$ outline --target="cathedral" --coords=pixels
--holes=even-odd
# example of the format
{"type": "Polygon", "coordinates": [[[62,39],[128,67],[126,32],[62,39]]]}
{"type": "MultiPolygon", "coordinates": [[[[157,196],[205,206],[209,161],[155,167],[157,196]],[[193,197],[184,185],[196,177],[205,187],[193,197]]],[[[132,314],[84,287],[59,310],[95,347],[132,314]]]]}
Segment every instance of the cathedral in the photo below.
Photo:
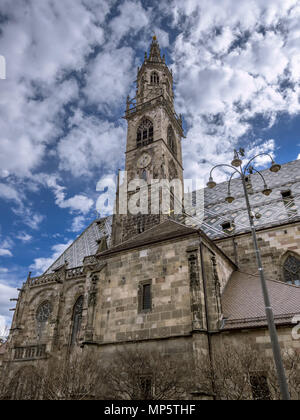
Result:
{"type": "MultiPolygon", "coordinates": [[[[119,197],[124,184],[136,179],[142,180],[144,186],[128,190],[128,204],[137,190],[144,189],[149,197],[153,179],[177,180],[183,191],[184,180],[181,143],[184,139],[182,118],[176,114],[174,107],[173,75],[161,53],[157,40],[154,36],[150,48],[137,72],[136,97],[131,100],[128,96],[125,115],[128,125],[125,159],[126,182],[119,179],[115,215],[95,220],[48,269],[44,274],[38,277],[29,276],[19,291],[9,337],[4,349],[0,350],[0,372],[10,379],[26,366],[47,362],[52,355],[62,355],[75,350],[88,351],[91,347],[100,353],[108,353],[118,346],[130,346],[137,343],[148,348],[157,348],[164,353],[177,354],[180,359],[196,359],[220,349],[224,343],[252,345],[262,354],[271,357],[272,353],[264,305],[243,190],[240,180],[231,179],[231,192],[235,199],[232,203],[226,202],[228,183],[220,183],[213,189],[205,188],[203,192],[204,207],[198,208],[192,193],[191,205],[178,217],[174,211],[174,201],[183,201],[183,197],[171,194],[170,212],[163,211],[158,193],[158,212],[142,211],[132,214],[119,211],[122,206],[119,197]]],[[[256,214],[255,225],[281,349],[300,352],[300,336],[294,333],[298,314],[300,322],[300,159],[283,165],[278,174],[265,169],[262,173],[272,192],[267,196],[262,193],[264,185],[256,172],[247,178],[247,188],[251,204],[256,214]]],[[[201,398],[201,391],[190,395],[186,398],[201,398]]],[[[147,200],[147,211],[155,203],[147,200]]]]}

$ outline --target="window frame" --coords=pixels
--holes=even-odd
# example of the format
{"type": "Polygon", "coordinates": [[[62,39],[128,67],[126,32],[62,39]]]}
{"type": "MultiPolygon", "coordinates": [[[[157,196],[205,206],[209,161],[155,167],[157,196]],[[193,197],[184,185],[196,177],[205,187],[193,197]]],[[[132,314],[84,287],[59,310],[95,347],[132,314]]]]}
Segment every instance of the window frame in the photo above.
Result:
{"type": "Polygon", "coordinates": [[[144,117],[139,123],[136,134],[136,145],[138,148],[143,147],[151,143],[153,143],[154,139],[154,126],[152,120],[146,117],[144,117]]]}
{"type": "Polygon", "coordinates": [[[159,85],[160,81],[160,79],[159,75],[156,71],[152,71],[150,77],[150,84],[155,85],[159,85]]]}
{"type": "Polygon", "coordinates": [[[150,279],[139,282],[138,289],[138,313],[144,313],[151,312],[152,310],[153,297],[152,288],[152,280],[150,279]],[[145,294],[144,296],[144,291],[146,286],[149,286],[150,290],[149,295],[150,293],[149,306],[150,307],[145,307],[144,302],[145,294]]]}
{"type": "Polygon", "coordinates": [[[283,281],[284,283],[299,287],[300,287],[300,256],[297,255],[293,253],[288,253],[285,257],[282,264],[283,281]],[[299,278],[295,279],[296,278],[292,278],[291,280],[288,280],[287,275],[289,272],[292,277],[293,272],[292,274],[285,266],[288,261],[290,258],[294,258],[298,262],[299,266],[299,268],[297,271],[298,274],[299,272],[299,278]],[[298,281],[298,285],[297,283],[298,281]]]}

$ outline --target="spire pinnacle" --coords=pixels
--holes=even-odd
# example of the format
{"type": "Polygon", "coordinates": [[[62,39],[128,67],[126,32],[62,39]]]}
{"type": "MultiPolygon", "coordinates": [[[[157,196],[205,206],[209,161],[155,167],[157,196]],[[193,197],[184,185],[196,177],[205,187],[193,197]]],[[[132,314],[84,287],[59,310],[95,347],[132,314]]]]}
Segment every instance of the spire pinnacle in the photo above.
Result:
{"type": "Polygon", "coordinates": [[[161,57],[160,49],[159,44],[158,44],[156,35],[155,34],[152,38],[152,42],[150,48],[149,62],[155,62],[162,63],[163,61],[161,57]]]}

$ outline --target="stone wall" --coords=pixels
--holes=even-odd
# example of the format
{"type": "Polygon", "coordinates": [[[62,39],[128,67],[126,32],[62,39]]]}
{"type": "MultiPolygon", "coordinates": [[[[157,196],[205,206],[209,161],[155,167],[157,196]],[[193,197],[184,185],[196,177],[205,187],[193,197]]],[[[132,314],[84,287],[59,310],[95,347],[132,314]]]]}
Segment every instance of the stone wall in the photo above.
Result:
{"type": "MultiPolygon", "coordinates": [[[[261,252],[263,265],[267,278],[280,281],[283,281],[283,273],[282,266],[285,256],[289,251],[300,254],[300,222],[293,224],[262,230],[257,232],[258,244],[261,252]]],[[[217,240],[216,243],[232,260],[236,262],[240,270],[250,274],[257,273],[256,259],[251,234],[250,233],[224,239],[217,240]]]]}
{"type": "MultiPolygon", "coordinates": [[[[98,299],[96,307],[95,323],[95,340],[102,343],[170,337],[190,333],[193,329],[193,300],[195,296],[198,303],[197,328],[205,328],[205,313],[204,290],[199,249],[199,239],[197,235],[189,239],[171,241],[156,245],[120,253],[106,259],[107,267],[100,275],[98,299]],[[140,284],[146,281],[152,284],[152,309],[147,312],[138,312],[138,292],[140,284]],[[196,273],[192,281],[189,264],[189,257],[191,253],[195,256],[196,273]]],[[[217,311],[216,282],[216,274],[211,257],[216,254],[218,260],[225,260],[218,268],[225,283],[235,267],[209,243],[203,242],[203,257],[205,266],[206,284],[210,296],[208,304],[215,318],[219,318],[221,313],[217,311]]]]}

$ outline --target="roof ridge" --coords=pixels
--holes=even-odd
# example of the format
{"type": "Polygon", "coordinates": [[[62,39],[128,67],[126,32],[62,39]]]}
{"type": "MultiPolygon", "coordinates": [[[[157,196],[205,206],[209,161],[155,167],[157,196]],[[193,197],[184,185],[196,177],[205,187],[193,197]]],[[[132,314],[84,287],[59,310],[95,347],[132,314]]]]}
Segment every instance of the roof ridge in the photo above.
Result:
{"type": "MultiPolygon", "coordinates": [[[[231,323],[238,322],[247,322],[251,320],[265,320],[268,318],[265,316],[259,316],[255,317],[251,317],[239,318],[235,318],[229,319],[231,318],[226,318],[226,323],[233,322],[231,323]]],[[[279,319],[288,317],[295,316],[295,313],[293,312],[288,312],[290,313],[274,314],[274,319],[279,319]]],[[[300,315],[300,312],[299,313],[300,315]]]]}
{"type": "Polygon", "coordinates": [[[140,237],[144,234],[149,234],[150,231],[157,228],[157,227],[165,224],[170,222],[178,225],[187,229],[194,230],[196,233],[197,231],[198,230],[191,227],[180,223],[171,219],[166,219],[168,220],[165,220],[160,223],[156,224],[150,228],[141,233],[138,234],[130,238],[125,241],[113,246],[114,247],[109,248],[109,250],[112,250],[120,246],[121,245],[125,245],[131,242],[132,242],[138,238],[142,238],[140,237]]]}
{"type": "MultiPolygon", "coordinates": [[[[300,289],[300,286],[295,285],[287,283],[286,282],[273,279],[266,278],[266,281],[271,282],[277,283],[282,285],[292,287],[298,289],[300,289]]],[[[248,273],[238,270],[232,273],[234,274],[235,272],[239,272],[239,273],[254,277],[258,279],[260,279],[259,275],[255,275],[250,273],[248,273]]]]}

